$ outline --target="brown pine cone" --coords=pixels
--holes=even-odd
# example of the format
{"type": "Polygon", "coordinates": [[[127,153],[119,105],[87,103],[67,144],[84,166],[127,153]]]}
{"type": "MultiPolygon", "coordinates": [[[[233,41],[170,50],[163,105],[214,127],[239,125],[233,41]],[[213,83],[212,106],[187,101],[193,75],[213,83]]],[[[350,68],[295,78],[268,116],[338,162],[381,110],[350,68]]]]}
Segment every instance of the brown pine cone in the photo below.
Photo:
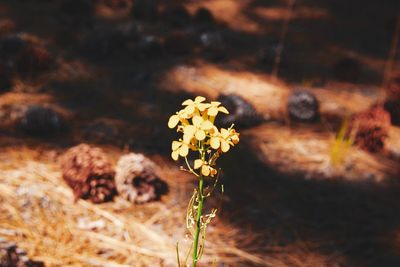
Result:
{"type": "Polygon", "coordinates": [[[90,146],[86,144],[81,144],[68,150],[61,158],[61,166],[63,178],[66,182],[74,191],[75,198],[90,199],[92,202],[97,203],[111,201],[116,194],[114,178],[114,172],[111,164],[108,160],[106,154],[99,148],[90,146]]]}
{"type": "Polygon", "coordinates": [[[134,203],[145,203],[159,199],[161,195],[167,193],[167,184],[158,177],[155,172],[155,165],[152,161],[141,154],[130,153],[121,157],[117,163],[115,180],[118,193],[127,200],[134,203]]]}
{"type": "Polygon", "coordinates": [[[372,107],[366,111],[356,114],[353,118],[351,123],[352,127],[356,127],[357,131],[355,143],[363,149],[372,152],[377,152],[383,149],[385,140],[388,136],[390,125],[390,114],[386,111],[385,111],[381,105],[377,105],[372,107]]]}

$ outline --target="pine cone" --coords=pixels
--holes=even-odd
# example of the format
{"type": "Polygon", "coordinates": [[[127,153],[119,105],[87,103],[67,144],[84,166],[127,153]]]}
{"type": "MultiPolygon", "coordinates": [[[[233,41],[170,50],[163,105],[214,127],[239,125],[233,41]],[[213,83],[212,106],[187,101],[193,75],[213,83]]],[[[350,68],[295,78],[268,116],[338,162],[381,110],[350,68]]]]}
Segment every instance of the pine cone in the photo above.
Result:
{"type": "Polygon", "coordinates": [[[372,152],[377,152],[383,149],[385,140],[388,136],[390,125],[390,114],[384,110],[382,106],[377,105],[370,108],[369,110],[356,114],[353,118],[351,122],[352,127],[356,127],[357,131],[355,142],[358,145],[363,149],[372,152]]]}
{"type": "Polygon", "coordinates": [[[44,264],[42,262],[34,261],[30,260],[27,256],[27,253],[19,248],[13,243],[8,242],[4,239],[0,238],[0,266],[3,267],[44,267],[44,264]]]}
{"type": "Polygon", "coordinates": [[[135,203],[145,203],[159,199],[161,195],[167,193],[167,184],[160,179],[156,174],[154,170],[156,165],[152,161],[141,154],[130,153],[121,157],[118,162],[116,169],[116,174],[115,178],[116,182],[116,186],[119,194],[129,201],[135,203]]]}
{"type": "Polygon", "coordinates": [[[68,150],[61,158],[61,165],[63,178],[72,189],[74,192],[75,198],[89,199],[95,203],[100,203],[112,200],[116,193],[114,178],[114,172],[111,164],[108,160],[106,154],[99,148],[90,146],[86,144],[81,144],[68,150]]]}

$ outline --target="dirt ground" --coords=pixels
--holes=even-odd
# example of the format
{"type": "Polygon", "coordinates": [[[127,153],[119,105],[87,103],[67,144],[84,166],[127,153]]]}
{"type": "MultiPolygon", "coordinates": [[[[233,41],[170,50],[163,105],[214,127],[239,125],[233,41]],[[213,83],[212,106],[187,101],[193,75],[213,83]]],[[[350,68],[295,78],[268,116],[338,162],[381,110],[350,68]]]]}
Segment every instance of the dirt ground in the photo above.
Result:
{"type": "MultiPolygon", "coordinates": [[[[185,249],[184,208],[196,180],[179,170],[179,166],[170,159],[170,143],[175,135],[167,127],[167,121],[185,98],[202,95],[215,100],[221,94],[237,94],[249,102],[263,117],[263,124],[241,130],[241,144],[222,160],[224,190],[222,210],[211,229],[203,266],[209,266],[216,258],[219,266],[288,266],[355,267],[400,266],[400,217],[399,212],[400,128],[393,125],[382,153],[370,153],[353,146],[347,153],[346,165],[332,167],[329,154],[340,122],[347,116],[364,110],[382,99],[382,79],[395,25],[395,17],[400,11],[400,2],[395,0],[379,1],[296,0],[291,12],[284,0],[143,1],[159,8],[157,13],[132,1],[62,1],[2,0],[0,4],[0,20],[8,19],[16,25],[9,30],[0,28],[0,39],[9,34],[23,33],[47,48],[55,62],[54,67],[39,78],[14,78],[12,88],[0,94],[0,236],[15,241],[35,259],[44,261],[47,266],[174,266],[176,241],[185,249]],[[169,184],[170,192],[159,201],[144,205],[133,205],[119,198],[115,202],[97,205],[81,200],[74,204],[72,194],[61,178],[58,158],[66,149],[83,141],[102,147],[115,163],[119,156],[129,151],[144,153],[157,163],[160,176],[169,184]],[[33,137],[21,132],[10,115],[27,105],[43,105],[54,109],[64,116],[67,126],[61,134],[48,137],[33,137]],[[320,100],[321,124],[298,124],[289,122],[286,112],[287,95],[297,88],[307,88],[320,100]],[[102,229],[87,229],[78,223],[82,219],[107,222],[102,229]],[[271,78],[276,52],[284,44],[277,79],[271,78]],[[285,39],[281,42],[282,28],[289,13],[291,17],[285,39]],[[56,212],[47,210],[39,202],[44,199],[55,206],[56,212]],[[200,15],[199,8],[206,8],[212,14],[200,15]],[[187,15],[176,7],[186,7],[187,15]],[[29,214],[20,214],[28,206],[29,214]]],[[[398,59],[393,68],[400,70],[398,59]]]]}

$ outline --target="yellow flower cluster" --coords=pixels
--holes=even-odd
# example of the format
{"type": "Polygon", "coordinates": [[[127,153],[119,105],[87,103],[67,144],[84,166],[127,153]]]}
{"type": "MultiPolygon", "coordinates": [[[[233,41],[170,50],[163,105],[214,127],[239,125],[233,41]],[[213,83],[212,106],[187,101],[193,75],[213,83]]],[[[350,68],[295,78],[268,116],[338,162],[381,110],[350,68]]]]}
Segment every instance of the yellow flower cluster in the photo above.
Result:
{"type": "Polygon", "coordinates": [[[223,128],[219,130],[214,124],[216,116],[221,113],[229,114],[228,110],[219,103],[221,102],[213,101],[207,104],[204,97],[198,96],[193,100],[189,99],[182,103],[183,109],[177,112],[169,118],[168,127],[173,128],[177,127],[177,131],[184,134],[178,141],[172,141],[172,153],[171,155],[174,160],[178,160],[179,156],[186,158],[190,150],[199,152],[200,158],[194,161],[194,169],[200,169],[203,176],[214,176],[217,172],[214,167],[216,158],[223,152],[227,152],[230,148],[239,142],[239,134],[231,127],[227,129],[223,128]]]}

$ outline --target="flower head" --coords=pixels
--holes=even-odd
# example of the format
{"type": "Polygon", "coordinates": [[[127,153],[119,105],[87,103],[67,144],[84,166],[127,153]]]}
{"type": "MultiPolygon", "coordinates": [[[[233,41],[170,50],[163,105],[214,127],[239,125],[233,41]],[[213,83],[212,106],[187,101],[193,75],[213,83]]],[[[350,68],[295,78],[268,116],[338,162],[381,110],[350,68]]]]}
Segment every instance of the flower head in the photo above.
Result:
{"type": "Polygon", "coordinates": [[[229,114],[228,110],[222,106],[220,102],[214,101],[207,103],[205,97],[198,96],[194,100],[188,99],[182,103],[183,108],[170,117],[168,123],[168,128],[177,128],[177,131],[182,133],[182,137],[177,141],[172,141],[172,151],[171,155],[174,160],[178,160],[179,157],[187,157],[190,151],[199,151],[199,159],[195,160],[194,170],[200,170],[200,173],[205,176],[214,176],[217,171],[212,166],[222,152],[226,152],[239,142],[239,134],[233,128],[233,126],[228,129],[222,128],[219,130],[214,124],[216,116],[220,113],[229,114]]]}

